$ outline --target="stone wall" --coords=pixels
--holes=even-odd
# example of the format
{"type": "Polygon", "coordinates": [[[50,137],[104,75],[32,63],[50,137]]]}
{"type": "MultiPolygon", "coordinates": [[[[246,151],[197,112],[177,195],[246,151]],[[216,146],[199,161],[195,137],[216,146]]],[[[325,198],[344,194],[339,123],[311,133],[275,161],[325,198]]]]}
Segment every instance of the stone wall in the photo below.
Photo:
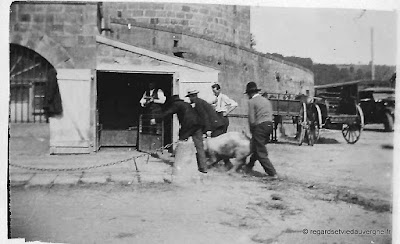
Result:
{"type": "Polygon", "coordinates": [[[250,47],[250,6],[245,6],[229,5],[207,4],[171,3],[120,2],[118,3],[104,2],[102,7],[104,16],[108,18],[121,18],[138,23],[151,24],[159,26],[172,28],[177,31],[188,31],[225,41],[230,42],[246,47],[250,47]]]}
{"type": "Polygon", "coordinates": [[[210,38],[206,36],[184,31],[179,32],[171,28],[154,26],[147,24],[131,24],[130,20],[118,19],[114,19],[110,25],[113,32],[109,37],[131,45],[141,47],[170,55],[175,51],[183,51],[182,58],[192,62],[212,67],[220,70],[219,82],[222,86],[223,92],[229,95],[239,103],[239,107],[234,113],[244,114],[247,110],[247,99],[244,95],[243,92],[248,81],[254,81],[265,91],[276,93],[305,94],[308,92],[313,96],[314,77],[312,72],[300,66],[269,55],[260,53],[248,48],[237,46],[232,43],[210,38]],[[176,49],[172,48],[172,43],[174,39],[179,39],[179,45],[176,49]]]}
{"type": "MultiPolygon", "coordinates": [[[[298,65],[284,61],[275,57],[257,52],[249,48],[250,32],[250,8],[245,6],[237,6],[159,3],[116,3],[112,2],[100,4],[96,3],[61,2],[55,3],[48,2],[44,3],[15,2],[11,5],[10,18],[10,42],[24,46],[35,51],[45,58],[56,68],[95,69],[97,57],[102,50],[98,50],[96,46],[96,35],[100,35],[100,27],[109,29],[101,33],[109,38],[164,54],[171,55],[181,55],[185,60],[216,68],[220,71],[219,81],[224,92],[237,101],[240,107],[234,113],[245,114],[247,110],[247,100],[243,93],[247,81],[256,81],[264,91],[280,93],[306,94],[307,90],[313,95],[314,76],[312,72],[298,65]]],[[[112,55],[118,56],[119,52],[112,52],[112,55]]]]}
{"type": "Polygon", "coordinates": [[[18,44],[34,50],[45,58],[56,68],[95,68],[96,44],[95,36],[99,34],[97,20],[97,3],[53,3],[47,2],[45,3],[13,2],[10,8],[10,43],[18,44]]]}

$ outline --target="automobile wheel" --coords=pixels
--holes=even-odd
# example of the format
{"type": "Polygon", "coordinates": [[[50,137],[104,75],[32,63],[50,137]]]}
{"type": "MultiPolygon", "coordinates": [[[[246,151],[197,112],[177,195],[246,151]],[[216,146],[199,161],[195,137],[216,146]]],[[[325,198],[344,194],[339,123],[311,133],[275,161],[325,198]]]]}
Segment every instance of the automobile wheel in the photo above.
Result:
{"type": "Polygon", "coordinates": [[[389,113],[385,113],[384,128],[384,129],[386,132],[390,132],[393,131],[394,124],[394,120],[393,116],[389,113]]]}

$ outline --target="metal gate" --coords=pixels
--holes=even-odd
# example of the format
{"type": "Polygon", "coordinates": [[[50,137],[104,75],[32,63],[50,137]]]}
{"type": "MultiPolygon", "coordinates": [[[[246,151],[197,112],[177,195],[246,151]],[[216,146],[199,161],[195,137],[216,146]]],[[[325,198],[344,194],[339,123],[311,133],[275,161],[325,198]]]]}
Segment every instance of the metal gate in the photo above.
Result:
{"type": "Polygon", "coordinates": [[[43,109],[48,70],[53,67],[48,61],[32,50],[22,46],[14,44],[10,44],[10,100],[9,105],[10,107],[9,122],[40,122],[48,122],[43,109]]]}
{"type": "Polygon", "coordinates": [[[164,122],[163,120],[159,121],[157,119],[156,124],[152,125],[151,126],[150,121],[152,116],[148,114],[142,114],[139,118],[139,124],[138,143],[138,147],[137,147],[139,151],[148,152],[152,152],[156,149],[158,149],[164,146],[164,122]]]}

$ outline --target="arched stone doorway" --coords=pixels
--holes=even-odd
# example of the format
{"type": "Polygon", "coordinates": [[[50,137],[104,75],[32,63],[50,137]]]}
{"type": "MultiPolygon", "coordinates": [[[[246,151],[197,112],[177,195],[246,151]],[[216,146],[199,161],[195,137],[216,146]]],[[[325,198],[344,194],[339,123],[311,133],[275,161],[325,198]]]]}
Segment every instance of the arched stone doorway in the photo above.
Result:
{"type": "Polygon", "coordinates": [[[46,117],[43,109],[46,85],[48,78],[48,71],[54,67],[44,58],[39,54],[32,50],[23,46],[16,44],[10,44],[10,115],[9,120],[14,123],[29,122],[48,122],[48,118],[46,117]]]}

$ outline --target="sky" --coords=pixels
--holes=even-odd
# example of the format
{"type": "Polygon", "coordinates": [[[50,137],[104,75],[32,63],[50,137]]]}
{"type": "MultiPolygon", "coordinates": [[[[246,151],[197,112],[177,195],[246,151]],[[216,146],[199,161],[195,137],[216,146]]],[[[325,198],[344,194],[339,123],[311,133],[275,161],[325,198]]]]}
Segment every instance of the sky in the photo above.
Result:
{"type": "Polygon", "coordinates": [[[263,6],[251,6],[251,32],[255,38],[256,43],[255,50],[265,53],[277,53],[287,56],[294,56],[312,59],[314,63],[335,64],[368,64],[371,59],[371,27],[373,30],[374,64],[395,65],[397,48],[396,40],[397,32],[397,20],[395,11],[369,9],[317,8],[270,7],[263,6]]]}

